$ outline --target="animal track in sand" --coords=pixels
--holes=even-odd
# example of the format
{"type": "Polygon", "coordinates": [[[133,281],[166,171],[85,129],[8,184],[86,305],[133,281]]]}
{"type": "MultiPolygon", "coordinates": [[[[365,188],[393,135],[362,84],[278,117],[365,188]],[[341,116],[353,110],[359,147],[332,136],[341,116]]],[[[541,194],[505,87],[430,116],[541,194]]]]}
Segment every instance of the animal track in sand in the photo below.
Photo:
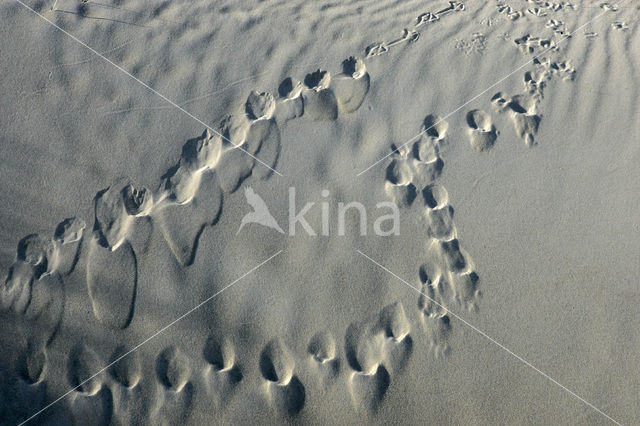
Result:
{"type": "Polygon", "coordinates": [[[517,10],[508,5],[507,5],[500,3],[497,5],[498,11],[499,13],[503,14],[509,19],[513,21],[514,21],[524,16],[524,12],[520,10],[517,10]]]}
{"type": "Polygon", "coordinates": [[[533,54],[541,50],[557,50],[557,46],[553,40],[549,39],[544,39],[527,34],[523,36],[514,40],[515,45],[519,48],[522,53],[527,54],[533,54]]]}
{"type": "Polygon", "coordinates": [[[533,146],[535,142],[535,135],[537,134],[541,118],[536,112],[537,102],[535,98],[527,95],[517,95],[510,98],[500,92],[492,96],[492,104],[500,111],[509,111],[517,135],[524,140],[525,144],[529,147],[533,146]]]}
{"type": "Polygon", "coordinates": [[[128,353],[127,347],[121,346],[115,350],[110,359],[110,364],[115,363],[109,367],[109,374],[113,382],[111,389],[113,395],[114,415],[114,420],[119,424],[144,424],[149,421],[149,403],[144,397],[144,389],[141,384],[142,374],[142,364],[139,353],[136,352],[128,353]]]}
{"type": "Polygon", "coordinates": [[[514,21],[522,17],[526,14],[537,17],[543,17],[547,16],[548,12],[556,12],[563,9],[570,10],[574,10],[575,6],[569,2],[565,1],[558,3],[542,0],[528,0],[528,3],[532,3],[534,7],[530,7],[521,9],[516,9],[504,3],[498,3],[497,7],[499,13],[504,14],[509,19],[514,21]]]}
{"type": "Polygon", "coordinates": [[[54,239],[59,241],[59,264],[58,268],[61,275],[68,275],[73,271],[78,261],[81,249],[81,242],[86,225],[85,221],[79,218],[72,217],[64,220],[57,226],[54,235],[54,239]]]}
{"type": "Polygon", "coordinates": [[[166,424],[182,424],[189,415],[193,400],[194,394],[194,387],[190,380],[191,372],[191,366],[190,361],[184,353],[174,346],[169,346],[160,353],[156,359],[155,371],[159,386],[157,393],[158,397],[156,402],[156,406],[152,409],[151,417],[154,422],[162,422],[166,424]]]}
{"type": "Polygon", "coordinates": [[[109,373],[114,380],[122,386],[126,388],[131,389],[137,386],[141,379],[142,371],[141,361],[139,355],[135,353],[127,354],[128,350],[123,346],[119,346],[114,352],[111,358],[111,363],[115,362],[109,369],[109,373]],[[128,355],[126,356],[119,360],[124,354],[128,355]]]}
{"type": "Polygon", "coordinates": [[[617,29],[618,30],[625,31],[629,29],[629,26],[625,23],[620,21],[616,21],[611,24],[613,28],[617,29]]]}
{"type": "Polygon", "coordinates": [[[455,43],[455,48],[462,51],[466,54],[478,53],[482,53],[486,50],[487,44],[487,39],[485,35],[477,32],[472,34],[470,38],[466,39],[458,40],[455,43]]]}
{"type": "Polygon", "coordinates": [[[617,4],[613,4],[606,2],[600,4],[600,8],[607,11],[615,12],[619,9],[617,4]]]}
{"type": "Polygon", "coordinates": [[[28,345],[27,349],[20,355],[19,360],[18,372],[20,377],[27,383],[31,385],[37,384],[43,381],[46,375],[48,362],[45,348],[28,345]]]}
{"type": "MultiPolygon", "coordinates": [[[[440,173],[424,175],[422,180],[414,179],[418,175],[410,166],[413,160],[439,161],[441,171],[444,164],[441,159],[439,148],[446,135],[448,125],[435,115],[430,115],[425,119],[422,138],[411,147],[404,146],[397,150],[392,146],[394,154],[386,171],[385,187],[388,195],[396,201],[404,194],[397,189],[414,187],[424,203],[424,217],[427,225],[426,262],[419,270],[422,293],[418,301],[418,308],[422,314],[423,324],[432,349],[437,357],[449,353],[447,338],[451,329],[446,307],[449,303],[476,311],[478,299],[481,295],[478,289],[479,280],[470,257],[460,246],[453,218],[453,209],[449,202],[449,196],[445,188],[435,183],[440,173]]],[[[384,383],[389,373],[389,365],[379,368],[380,354],[375,339],[360,339],[366,332],[352,324],[347,334],[347,359],[351,367],[361,375],[376,375],[375,383],[384,383]]],[[[471,132],[483,130],[487,133],[497,133],[486,113],[476,110],[470,112],[467,117],[471,132]]],[[[494,101],[505,108],[508,101],[501,98],[503,102],[494,101]]],[[[365,383],[365,378],[357,376],[358,383],[365,383]]]]}
{"type": "Polygon", "coordinates": [[[498,132],[493,124],[490,116],[485,112],[481,110],[473,110],[467,113],[466,119],[469,129],[470,145],[477,151],[485,151],[492,148],[498,136],[498,132]]]}
{"type": "Polygon", "coordinates": [[[419,15],[414,25],[414,29],[404,28],[400,36],[390,41],[379,41],[368,45],[365,49],[365,57],[369,58],[382,55],[387,53],[394,47],[402,44],[416,42],[419,38],[421,33],[416,30],[428,24],[439,21],[442,17],[451,13],[458,12],[465,10],[464,4],[460,1],[448,1],[448,5],[437,11],[433,12],[425,12],[419,15]]]}
{"type": "Polygon", "coordinates": [[[395,374],[402,370],[409,361],[413,348],[413,341],[410,335],[410,326],[401,303],[394,303],[383,308],[379,314],[363,322],[351,324],[348,328],[345,337],[345,346],[348,365],[352,371],[348,378],[348,382],[353,404],[357,411],[364,410],[370,413],[375,413],[382,402],[391,381],[391,374],[395,374]]]}
{"type": "Polygon", "coordinates": [[[235,364],[235,352],[230,341],[224,338],[220,339],[211,335],[206,342],[203,351],[203,355],[207,365],[204,373],[208,394],[213,400],[217,407],[223,407],[234,394],[237,387],[243,379],[243,374],[241,368],[235,364]]]}
{"type": "Polygon", "coordinates": [[[537,134],[542,117],[537,112],[537,108],[544,96],[544,91],[548,81],[558,77],[565,81],[573,81],[577,72],[569,60],[553,61],[547,57],[541,58],[537,57],[532,60],[536,70],[524,72],[524,82],[525,92],[511,97],[500,91],[491,97],[491,103],[498,112],[508,112],[513,123],[516,133],[525,143],[529,148],[535,144],[535,135],[537,134]]]}
{"type": "Polygon", "coordinates": [[[293,356],[280,338],[275,338],[269,342],[260,355],[259,365],[261,373],[266,383],[265,389],[268,401],[272,404],[278,412],[291,416],[296,415],[304,407],[306,400],[306,392],[304,386],[298,377],[294,374],[295,364],[293,356]]]}
{"type": "Polygon", "coordinates": [[[77,253],[84,223],[74,219],[67,219],[60,224],[53,238],[46,238],[36,234],[29,235],[21,240],[18,245],[16,259],[10,269],[0,291],[0,300],[3,309],[12,309],[17,315],[18,327],[30,330],[24,334],[30,336],[28,344],[37,347],[48,345],[57,332],[61,321],[65,302],[64,285],[60,273],[69,273],[73,268],[77,259],[77,253]]]}
{"type": "Polygon", "coordinates": [[[103,363],[99,356],[87,346],[79,345],[72,349],[68,364],[68,377],[71,386],[75,388],[71,401],[71,411],[76,422],[88,424],[109,424],[113,414],[113,400],[111,391],[104,383],[104,373],[95,373],[101,370],[103,363]]]}
{"type": "Polygon", "coordinates": [[[448,128],[448,123],[436,115],[431,114],[426,117],[424,121],[420,138],[410,146],[406,145],[397,149],[392,144],[392,154],[390,158],[390,162],[386,168],[385,191],[399,207],[407,207],[411,205],[417,196],[418,188],[422,188],[439,177],[444,165],[440,155],[440,148],[444,141],[448,128]]]}
{"type": "Polygon", "coordinates": [[[422,195],[425,200],[425,217],[427,224],[429,237],[443,239],[451,238],[456,236],[456,230],[453,221],[453,209],[448,203],[448,195],[443,187],[437,184],[433,184],[423,188],[422,195]]]}
{"type": "MultiPolygon", "coordinates": [[[[269,166],[275,167],[280,153],[280,131],[287,121],[301,117],[336,120],[341,114],[354,112],[360,108],[370,88],[370,77],[362,60],[351,57],[342,62],[342,72],[336,75],[321,71],[309,74],[304,85],[291,78],[284,79],[277,99],[265,92],[251,92],[242,109],[226,117],[218,126],[223,138],[208,131],[184,144],[179,160],[163,177],[156,192],[136,185],[127,178],[118,179],[94,196],[94,224],[88,240],[82,234],[87,225],[81,219],[69,218],[59,224],[52,239],[34,235],[24,238],[19,244],[16,259],[0,289],[2,308],[14,310],[26,325],[37,328],[38,332],[25,334],[36,337],[29,344],[35,354],[40,354],[58,329],[64,309],[64,289],[60,274],[70,274],[79,259],[87,259],[86,272],[87,293],[95,317],[105,326],[117,330],[128,328],[134,317],[138,278],[137,251],[140,235],[156,224],[179,263],[186,267],[194,261],[199,236],[206,227],[216,223],[221,211],[223,192],[233,192],[249,177],[268,178],[272,171],[236,147],[241,147],[269,166]],[[88,250],[87,257],[81,256],[83,245],[88,250]]],[[[189,362],[176,348],[170,347],[161,353],[155,363],[159,389],[154,406],[146,406],[144,394],[154,390],[144,388],[141,383],[141,360],[132,353],[109,368],[109,386],[101,374],[79,387],[72,397],[71,411],[76,420],[97,423],[112,421],[127,424],[161,421],[180,422],[188,416],[194,389],[190,379],[189,362]]],[[[207,364],[204,377],[212,398],[221,407],[244,377],[224,342],[217,346],[209,341],[204,353],[207,364]]],[[[295,374],[283,381],[270,383],[270,397],[278,411],[294,416],[305,404],[305,388],[295,374]]],[[[99,371],[101,362],[94,352],[86,348],[74,349],[69,362],[69,381],[77,385],[92,372],[99,371]]],[[[37,386],[44,400],[44,373],[46,364],[38,364],[42,359],[34,355],[26,358],[20,369],[25,386],[37,386]]],[[[316,363],[325,370],[327,383],[338,378],[340,362],[335,358],[316,363]]],[[[120,346],[112,355],[113,361],[126,352],[120,346]]],[[[276,351],[269,359],[277,364],[279,359],[276,351]]]]}
{"type": "Polygon", "coordinates": [[[325,387],[335,382],[340,371],[341,365],[336,353],[336,343],[331,333],[327,331],[323,331],[315,334],[310,340],[308,346],[307,351],[310,356],[310,360],[312,367],[316,372],[320,378],[321,382],[325,387]]]}

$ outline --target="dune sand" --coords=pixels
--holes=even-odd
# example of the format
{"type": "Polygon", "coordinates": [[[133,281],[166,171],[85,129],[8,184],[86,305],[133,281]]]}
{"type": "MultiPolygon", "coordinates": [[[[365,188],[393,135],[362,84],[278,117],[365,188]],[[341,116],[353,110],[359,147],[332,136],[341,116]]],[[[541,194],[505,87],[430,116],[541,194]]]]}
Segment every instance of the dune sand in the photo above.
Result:
{"type": "Polygon", "coordinates": [[[0,424],[71,424],[635,424],[640,420],[640,289],[640,208],[639,5],[630,0],[616,2],[515,0],[487,1],[277,1],[5,0],[0,5],[2,45],[0,91],[0,267],[1,283],[0,424]]]}

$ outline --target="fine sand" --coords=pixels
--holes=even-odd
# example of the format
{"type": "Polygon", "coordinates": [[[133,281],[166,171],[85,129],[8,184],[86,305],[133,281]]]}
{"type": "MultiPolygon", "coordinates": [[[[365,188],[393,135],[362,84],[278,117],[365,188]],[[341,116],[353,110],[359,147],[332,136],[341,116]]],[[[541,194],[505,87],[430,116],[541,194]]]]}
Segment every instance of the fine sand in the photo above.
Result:
{"type": "Polygon", "coordinates": [[[0,163],[0,424],[96,425],[167,424],[640,424],[640,7],[634,2],[511,0],[488,1],[296,0],[235,1],[189,0],[4,0],[0,5],[0,163]]]}

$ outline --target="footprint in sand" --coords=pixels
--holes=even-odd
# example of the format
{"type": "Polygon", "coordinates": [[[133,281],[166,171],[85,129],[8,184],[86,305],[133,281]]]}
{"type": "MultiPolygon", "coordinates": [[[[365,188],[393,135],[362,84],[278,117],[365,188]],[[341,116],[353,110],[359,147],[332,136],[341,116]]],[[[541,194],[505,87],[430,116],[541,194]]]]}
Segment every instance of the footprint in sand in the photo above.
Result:
{"type": "Polygon", "coordinates": [[[256,164],[252,171],[252,176],[261,179],[266,179],[273,174],[273,170],[276,166],[279,158],[281,146],[280,142],[281,138],[280,131],[275,120],[261,121],[253,123],[249,131],[247,138],[250,144],[258,145],[255,156],[264,164],[256,164]]]}
{"type": "Polygon", "coordinates": [[[494,94],[491,100],[493,105],[500,111],[508,111],[510,115],[516,132],[519,137],[524,140],[526,145],[530,147],[535,144],[535,135],[537,134],[541,118],[536,112],[537,104],[535,97],[523,95],[517,95],[511,98],[508,97],[501,92],[494,94]]]}
{"type": "Polygon", "coordinates": [[[444,143],[449,126],[447,122],[437,115],[430,114],[424,120],[419,139],[413,143],[409,155],[412,159],[411,163],[414,171],[414,176],[413,183],[418,188],[422,188],[435,180],[441,175],[444,165],[441,155],[441,149],[444,143]]]}
{"type": "Polygon", "coordinates": [[[179,350],[175,346],[170,346],[161,352],[156,359],[156,374],[159,385],[157,392],[157,398],[156,405],[153,410],[152,419],[154,423],[160,422],[163,424],[183,424],[189,415],[193,400],[194,392],[194,387],[190,380],[191,370],[189,359],[179,350]]]}
{"type": "Polygon", "coordinates": [[[278,91],[280,97],[275,115],[276,122],[283,124],[294,118],[305,116],[315,121],[337,119],[340,112],[351,113],[359,109],[367,95],[370,85],[370,77],[362,60],[355,57],[351,57],[342,62],[342,72],[334,77],[327,70],[320,70],[307,74],[302,83],[291,77],[284,79],[280,85],[278,91]]]}
{"type": "Polygon", "coordinates": [[[176,260],[183,266],[191,265],[195,258],[199,238],[206,227],[214,225],[218,220],[222,207],[223,196],[216,173],[207,173],[202,179],[198,195],[187,204],[182,205],[176,204],[166,204],[158,206],[152,214],[153,221],[158,224],[160,230],[176,260]]]}
{"type": "Polygon", "coordinates": [[[31,300],[25,312],[25,317],[32,332],[28,333],[33,344],[44,346],[49,344],[55,336],[59,328],[64,310],[65,296],[63,281],[58,273],[54,273],[33,281],[31,293],[31,300]]]}
{"type": "Polygon", "coordinates": [[[418,308],[420,309],[422,322],[429,342],[430,349],[435,355],[437,359],[446,356],[450,353],[450,348],[448,340],[451,329],[450,322],[450,318],[444,305],[443,299],[448,298],[451,292],[447,283],[439,270],[430,265],[424,265],[420,268],[419,275],[422,286],[421,291],[421,295],[418,301],[418,308]]]}
{"type": "Polygon", "coordinates": [[[473,110],[467,113],[466,119],[469,129],[470,145],[477,151],[485,151],[492,148],[497,138],[498,134],[490,116],[485,112],[481,110],[473,110]]]}
{"type": "Polygon", "coordinates": [[[28,345],[27,349],[23,352],[19,358],[19,364],[18,371],[20,378],[30,385],[42,383],[47,372],[48,359],[45,348],[28,345]]]}
{"type": "Polygon", "coordinates": [[[44,380],[47,373],[48,361],[46,351],[44,347],[35,347],[29,344],[27,348],[18,358],[18,378],[15,382],[14,397],[19,401],[28,401],[28,410],[25,414],[30,415],[46,405],[46,397],[47,385],[44,380]]]}
{"type": "Polygon", "coordinates": [[[615,29],[622,31],[626,31],[630,28],[629,27],[626,23],[619,21],[617,21],[612,23],[612,27],[615,29]]]}
{"type": "Polygon", "coordinates": [[[217,407],[223,407],[233,396],[238,386],[243,379],[243,374],[241,368],[235,364],[235,352],[231,342],[226,339],[221,339],[211,336],[206,342],[203,351],[203,356],[207,364],[204,373],[205,381],[208,393],[217,407]]]}
{"type": "Polygon", "coordinates": [[[479,279],[471,258],[465,250],[461,248],[458,239],[440,240],[433,238],[429,244],[428,251],[430,259],[434,266],[431,266],[431,274],[427,274],[433,282],[440,281],[437,286],[438,292],[444,302],[451,302],[472,311],[477,309],[477,300],[480,296],[479,287],[479,279]]]}
{"type": "Polygon", "coordinates": [[[304,79],[304,83],[305,87],[302,92],[302,98],[304,106],[304,116],[309,118],[314,121],[331,120],[337,120],[339,112],[338,102],[334,93],[330,86],[332,82],[331,74],[327,71],[319,70],[306,75],[304,79]]]}
{"type": "Polygon", "coordinates": [[[518,47],[523,54],[530,54],[539,53],[544,50],[556,50],[557,46],[553,40],[549,39],[544,39],[527,34],[523,36],[514,40],[515,45],[518,47]]]}
{"type": "Polygon", "coordinates": [[[391,375],[399,372],[407,365],[413,349],[413,341],[409,335],[410,329],[402,304],[396,303],[386,307],[376,316],[368,321],[350,325],[345,336],[345,345],[348,364],[353,371],[348,379],[349,387],[353,403],[356,410],[363,410],[370,413],[377,411],[389,386],[391,375]]]}
{"type": "Polygon", "coordinates": [[[385,191],[390,198],[400,207],[408,207],[412,204],[416,197],[417,191],[415,186],[412,182],[414,179],[411,160],[408,155],[408,149],[403,147],[396,151],[395,146],[392,146],[392,153],[391,160],[386,170],[385,183],[385,191]]]}
{"type": "Polygon", "coordinates": [[[377,411],[390,385],[390,374],[382,364],[378,364],[370,374],[366,374],[361,372],[353,372],[349,380],[350,391],[353,405],[357,411],[364,411],[373,414],[377,411]]]}
{"type": "Polygon", "coordinates": [[[247,101],[245,114],[238,113],[231,115],[223,120],[220,126],[220,133],[228,139],[223,141],[223,153],[218,164],[215,168],[222,188],[224,192],[231,193],[238,189],[243,180],[252,175],[260,179],[268,178],[273,172],[272,168],[276,167],[280,151],[280,132],[274,114],[277,106],[272,94],[252,92],[247,101]]]}
{"type": "Polygon", "coordinates": [[[25,237],[18,243],[17,254],[17,260],[29,264],[33,269],[34,278],[37,279],[50,274],[56,270],[59,263],[59,252],[57,240],[44,237],[37,234],[32,234],[25,237]]]}
{"type": "Polygon", "coordinates": [[[456,236],[456,229],[453,220],[453,216],[454,212],[453,207],[449,205],[448,193],[445,188],[437,184],[431,184],[423,189],[422,194],[425,205],[425,210],[424,215],[427,223],[429,236],[438,239],[448,239],[456,236]]]}
{"type": "Polygon", "coordinates": [[[87,284],[88,292],[94,314],[99,321],[110,328],[123,329],[129,325],[133,317],[137,282],[137,257],[129,241],[134,232],[137,218],[147,217],[154,208],[153,196],[147,188],[134,186],[127,178],[122,178],[95,196],[95,216],[94,231],[89,243],[89,251],[87,265],[87,284]]]}
{"type": "Polygon", "coordinates": [[[27,330],[24,335],[30,336],[28,344],[38,347],[47,345],[53,338],[59,327],[64,309],[64,289],[63,282],[57,269],[60,263],[60,240],[53,238],[46,238],[36,234],[32,234],[22,239],[18,244],[16,260],[11,267],[0,291],[0,298],[3,309],[11,309],[17,314],[16,318],[19,327],[27,330]]]}
{"type": "Polygon", "coordinates": [[[71,397],[71,411],[76,422],[84,424],[101,425],[110,424],[113,413],[113,399],[110,389],[104,385],[104,373],[95,373],[103,369],[103,363],[95,352],[86,346],[82,345],[74,348],[69,356],[68,375],[70,385],[75,388],[71,397]]]}
{"type": "MultiPolygon", "coordinates": [[[[183,205],[192,201],[201,185],[202,176],[205,171],[218,166],[225,150],[224,144],[221,137],[217,134],[212,134],[207,128],[201,136],[188,140],[183,146],[180,161],[163,175],[157,203],[161,205],[169,203],[183,205]]],[[[234,149],[232,145],[227,149],[234,149]]]]}
{"type": "Polygon", "coordinates": [[[54,235],[54,239],[58,242],[59,252],[59,261],[58,270],[62,276],[70,274],[76,266],[80,253],[82,236],[86,227],[85,221],[79,218],[73,217],[64,220],[57,226],[54,235]]]}
{"type": "Polygon", "coordinates": [[[320,379],[322,385],[326,387],[334,383],[337,378],[341,368],[340,361],[337,357],[336,350],[336,343],[331,333],[327,331],[322,331],[315,334],[310,340],[307,350],[310,357],[310,364],[320,379]]]}
{"type": "Polygon", "coordinates": [[[276,108],[276,101],[272,94],[265,92],[259,93],[256,91],[252,91],[248,97],[245,106],[246,112],[250,119],[255,120],[269,120],[273,115],[276,108]]]}
{"type": "Polygon", "coordinates": [[[393,154],[386,170],[385,193],[399,206],[410,206],[416,198],[418,191],[438,178],[442,171],[444,164],[439,153],[448,129],[448,123],[436,115],[431,114],[425,118],[419,139],[411,145],[405,145],[398,148],[392,145],[393,154]]]}
{"type": "Polygon", "coordinates": [[[114,412],[114,419],[117,424],[128,425],[147,424],[150,409],[147,400],[144,396],[142,385],[140,383],[142,376],[142,369],[140,357],[137,352],[127,354],[128,350],[123,346],[116,349],[110,359],[110,363],[115,362],[109,369],[109,374],[113,381],[113,385],[111,389],[113,394],[114,412]],[[120,361],[114,362],[126,354],[120,361]]]}
{"type": "Polygon", "coordinates": [[[351,113],[359,109],[365,99],[370,87],[370,77],[366,70],[366,66],[362,60],[358,58],[351,57],[343,62],[343,69],[342,73],[334,77],[331,82],[331,87],[333,90],[339,106],[340,111],[351,113]]]}
{"type": "Polygon", "coordinates": [[[279,338],[275,338],[266,345],[261,354],[259,365],[262,375],[265,381],[265,389],[268,400],[275,408],[279,412],[291,416],[298,414],[304,406],[306,401],[306,393],[304,385],[294,373],[295,363],[293,356],[289,350],[279,338]]]}
{"type": "Polygon", "coordinates": [[[382,351],[383,357],[382,362],[387,368],[390,374],[395,374],[404,369],[408,362],[413,350],[413,340],[410,335],[410,325],[405,313],[403,305],[398,302],[386,307],[381,311],[379,319],[379,326],[382,331],[385,338],[382,351]]]}
{"type": "Polygon", "coordinates": [[[130,244],[126,241],[113,251],[103,246],[94,238],[89,243],[89,249],[87,269],[87,283],[88,293],[94,316],[103,324],[114,329],[125,329],[133,319],[137,284],[137,262],[135,254],[130,244]]]}
{"type": "Polygon", "coordinates": [[[303,116],[304,112],[304,103],[301,95],[304,85],[299,81],[291,77],[286,77],[281,83],[278,88],[279,100],[276,111],[274,115],[277,123],[284,124],[288,121],[303,116]]]}
{"type": "Polygon", "coordinates": [[[131,183],[125,178],[120,178],[107,188],[99,192],[94,199],[94,235],[102,246],[111,250],[115,250],[124,243],[130,231],[131,226],[133,222],[133,216],[129,214],[125,205],[125,197],[126,189],[131,183]]]}
{"type": "Polygon", "coordinates": [[[464,251],[461,247],[457,238],[453,238],[446,240],[432,239],[432,246],[436,252],[439,259],[441,259],[443,266],[444,264],[449,271],[460,272],[466,269],[468,264],[466,255],[464,251]]]}

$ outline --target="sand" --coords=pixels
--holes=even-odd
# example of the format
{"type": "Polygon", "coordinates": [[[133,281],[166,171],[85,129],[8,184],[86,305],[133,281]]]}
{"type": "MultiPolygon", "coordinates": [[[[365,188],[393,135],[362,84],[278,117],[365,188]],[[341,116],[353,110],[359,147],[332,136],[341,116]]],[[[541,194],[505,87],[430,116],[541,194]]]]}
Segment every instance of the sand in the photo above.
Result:
{"type": "Polygon", "coordinates": [[[640,416],[640,348],[639,309],[640,207],[639,6],[634,2],[546,1],[256,1],[6,0],[1,5],[0,206],[0,424],[71,424],[636,424],[640,416]]]}

